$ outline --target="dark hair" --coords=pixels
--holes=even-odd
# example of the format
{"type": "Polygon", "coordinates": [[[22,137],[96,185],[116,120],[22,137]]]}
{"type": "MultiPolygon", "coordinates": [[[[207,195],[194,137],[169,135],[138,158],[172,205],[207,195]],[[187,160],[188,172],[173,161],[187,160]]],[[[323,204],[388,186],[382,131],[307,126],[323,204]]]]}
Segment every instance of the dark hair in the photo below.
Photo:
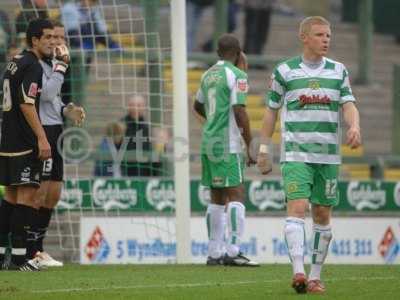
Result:
{"type": "Polygon", "coordinates": [[[238,54],[241,50],[239,40],[232,34],[223,34],[218,40],[218,51],[217,49],[218,54],[221,58],[229,56],[234,56],[238,54]]]}
{"type": "Polygon", "coordinates": [[[47,19],[35,19],[31,21],[30,20],[26,33],[26,40],[29,47],[33,46],[32,42],[32,38],[35,37],[39,39],[42,37],[44,28],[45,29],[53,29],[54,27],[51,21],[47,19]]]}
{"type": "Polygon", "coordinates": [[[56,19],[54,19],[53,21],[52,19],[53,26],[56,27],[64,27],[64,26],[60,20],[56,19]]]}

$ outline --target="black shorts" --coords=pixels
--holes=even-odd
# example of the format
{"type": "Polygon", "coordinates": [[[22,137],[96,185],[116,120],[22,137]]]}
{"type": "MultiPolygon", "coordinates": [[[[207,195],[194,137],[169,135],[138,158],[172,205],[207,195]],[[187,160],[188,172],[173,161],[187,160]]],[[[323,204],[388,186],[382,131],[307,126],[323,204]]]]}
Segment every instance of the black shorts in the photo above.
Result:
{"type": "Polygon", "coordinates": [[[45,131],[48,141],[51,147],[52,157],[44,162],[43,164],[42,177],[42,181],[50,181],[48,180],[57,181],[63,181],[64,165],[62,156],[59,150],[63,149],[62,148],[62,141],[60,141],[60,149],[58,149],[58,141],[63,131],[62,125],[45,125],[43,127],[45,131]]]}
{"type": "Polygon", "coordinates": [[[43,163],[39,158],[38,160],[37,154],[32,152],[28,154],[19,156],[0,156],[0,185],[9,186],[30,185],[40,187],[41,177],[41,171],[43,167],[43,163]]]}

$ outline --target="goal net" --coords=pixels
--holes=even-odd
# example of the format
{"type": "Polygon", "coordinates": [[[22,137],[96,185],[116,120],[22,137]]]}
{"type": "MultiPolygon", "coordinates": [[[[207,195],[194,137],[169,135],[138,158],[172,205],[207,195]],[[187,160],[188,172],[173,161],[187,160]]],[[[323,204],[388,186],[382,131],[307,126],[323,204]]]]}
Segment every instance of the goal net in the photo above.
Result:
{"type": "MultiPolygon", "coordinates": [[[[183,202],[180,213],[176,208],[180,196],[188,202],[188,158],[176,159],[178,143],[187,138],[187,101],[185,85],[179,84],[180,90],[174,89],[173,78],[186,82],[186,56],[184,43],[184,4],[180,1],[118,1],[114,0],[84,1],[43,1],[43,7],[34,6],[34,1],[19,1],[17,6],[22,17],[17,17],[16,22],[25,22],[34,15],[60,20],[64,26],[71,53],[71,66],[65,82],[69,87],[65,101],[73,101],[86,109],[86,120],[83,127],[66,126],[63,135],[63,147],[59,148],[65,160],[64,186],[61,199],[56,207],[45,243],[45,248],[56,257],[66,261],[86,263],[146,263],[185,262],[188,256],[188,240],[189,206],[183,202]],[[182,41],[171,39],[173,30],[182,30],[179,37],[182,41]],[[176,66],[175,56],[182,61],[176,66]],[[178,108],[176,97],[180,97],[180,103],[178,108]]],[[[23,42],[23,31],[18,35],[19,43],[23,42]]],[[[178,151],[186,151],[184,142],[178,151]]]]}

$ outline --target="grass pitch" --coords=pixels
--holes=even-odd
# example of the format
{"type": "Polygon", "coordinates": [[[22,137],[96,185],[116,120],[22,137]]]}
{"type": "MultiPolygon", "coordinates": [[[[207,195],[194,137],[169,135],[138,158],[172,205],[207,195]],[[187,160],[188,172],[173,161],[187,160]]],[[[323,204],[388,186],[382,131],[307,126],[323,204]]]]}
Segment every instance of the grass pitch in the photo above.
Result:
{"type": "MultiPolygon", "coordinates": [[[[135,265],[113,266],[90,266],[68,265],[62,268],[45,270],[41,272],[29,273],[5,271],[0,271],[0,299],[12,300],[16,299],[43,300],[49,299],[66,300],[73,299],[96,300],[105,299],[109,300],[118,299],[247,299],[290,299],[299,298],[304,299],[320,297],[316,295],[297,295],[290,287],[291,269],[290,265],[263,265],[257,268],[209,267],[198,265],[186,265],[182,266],[168,265],[135,265]]],[[[400,266],[384,266],[326,265],[323,271],[323,278],[327,288],[327,293],[322,297],[328,299],[400,299],[400,266]]]]}

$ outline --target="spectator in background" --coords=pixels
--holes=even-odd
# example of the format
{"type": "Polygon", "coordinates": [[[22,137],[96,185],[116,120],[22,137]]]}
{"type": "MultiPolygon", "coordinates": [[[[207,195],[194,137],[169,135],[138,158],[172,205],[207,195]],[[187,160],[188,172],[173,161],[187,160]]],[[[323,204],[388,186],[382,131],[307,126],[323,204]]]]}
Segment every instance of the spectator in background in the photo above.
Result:
{"type": "MultiPolygon", "coordinates": [[[[128,108],[128,113],[122,120],[126,126],[125,137],[130,138],[126,149],[129,151],[135,150],[137,153],[134,158],[141,158],[152,151],[152,145],[150,139],[150,129],[148,123],[145,119],[146,101],[142,95],[135,95],[129,99],[127,104],[128,108]]],[[[138,162],[130,156],[128,154],[128,161],[124,169],[124,175],[129,176],[147,176],[151,175],[151,164],[138,162]]]]}
{"type": "MultiPolygon", "coordinates": [[[[121,50],[120,45],[111,38],[107,31],[107,26],[97,0],[82,0],[78,3],[72,2],[68,2],[63,5],[61,9],[61,14],[62,22],[65,26],[69,40],[69,45],[73,48],[83,49],[86,53],[89,51],[93,51],[97,42],[104,45],[110,49],[117,50],[121,50]]],[[[89,54],[86,59],[86,62],[89,67],[93,56],[89,54]]]]}
{"type": "Polygon", "coordinates": [[[143,151],[151,151],[152,148],[149,137],[150,137],[150,131],[148,123],[145,119],[146,102],[145,98],[141,95],[135,95],[129,99],[127,104],[128,108],[128,114],[123,118],[126,128],[125,136],[130,138],[127,148],[127,150],[134,150],[138,149],[137,144],[133,138],[142,136],[144,141],[143,142],[143,151]]]}
{"type": "Polygon", "coordinates": [[[12,43],[12,31],[9,18],[6,12],[0,10],[0,65],[1,69],[0,71],[3,72],[3,66],[4,68],[6,62],[8,61],[7,56],[8,51],[12,43]]]}
{"type": "MultiPolygon", "coordinates": [[[[239,10],[239,6],[236,2],[235,0],[229,0],[228,5],[228,22],[227,27],[228,33],[232,33],[236,28],[236,16],[239,10]]],[[[202,47],[202,51],[207,52],[212,52],[213,50],[213,42],[214,42],[213,38],[210,38],[202,47]]]]}
{"type": "Polygon", "coordinates": [[[247,54],[261,54],[265,43],[267,41],[270,25],[271,20],[271,16],[273,8],[274,0],[244,0],[245,26],[245,31],[244,52],[247,54]]]}
{"type": "Polygon", "coordinates": [[[97,159],[95,163],[94,176],[99,176],[114,177],[116,178],[121,177],[121,163],[115,160],[123,142],[125,129],[123,124],[120,122],[112,122],[107,125],[106,130],[106,135],[102,140],[99,146],[98,151],[99,159],[97,159]]]}
{"type": "Polygon", "coordinates": [[[200,20],[203,13],[206,8],[214,3],[214,0],[187,0],[186,6],[187,16],[187,48],[188,52],[192,52],[196,47],[196,35],[198,31],[200,20]]]}
{"type": "MultiPolygon", "coordinates": [[[[200,24],[200,20],[204,12],[204,10],[215,3],[215,0],[187,0],[187,47],[188,52],[193,52],[196,47],[196,36],[199,28],[201,28],[200,24]]],[[[235,0],[229,0],[228,7],[228,32],[230,33],[234,31],[236,27],[236,15],[238,11],[238,6],[235,0]]],[[[211,38],[201,47],[203,51],[207,52],[211,52],[213,47],[213,39],[211,38]]]]}
{"type": "Polygon", "coordinates": [[[49,17],[47,8],[48,6],[47,0],[21,0],[21,9],[16,18],[15,21],[17,40],[17,47],[21,49],[21,50],[26,47],[25,40],[25,33],[27,29],[28,25],[30,21],[37,18],[48,19],[49,17]]]}

